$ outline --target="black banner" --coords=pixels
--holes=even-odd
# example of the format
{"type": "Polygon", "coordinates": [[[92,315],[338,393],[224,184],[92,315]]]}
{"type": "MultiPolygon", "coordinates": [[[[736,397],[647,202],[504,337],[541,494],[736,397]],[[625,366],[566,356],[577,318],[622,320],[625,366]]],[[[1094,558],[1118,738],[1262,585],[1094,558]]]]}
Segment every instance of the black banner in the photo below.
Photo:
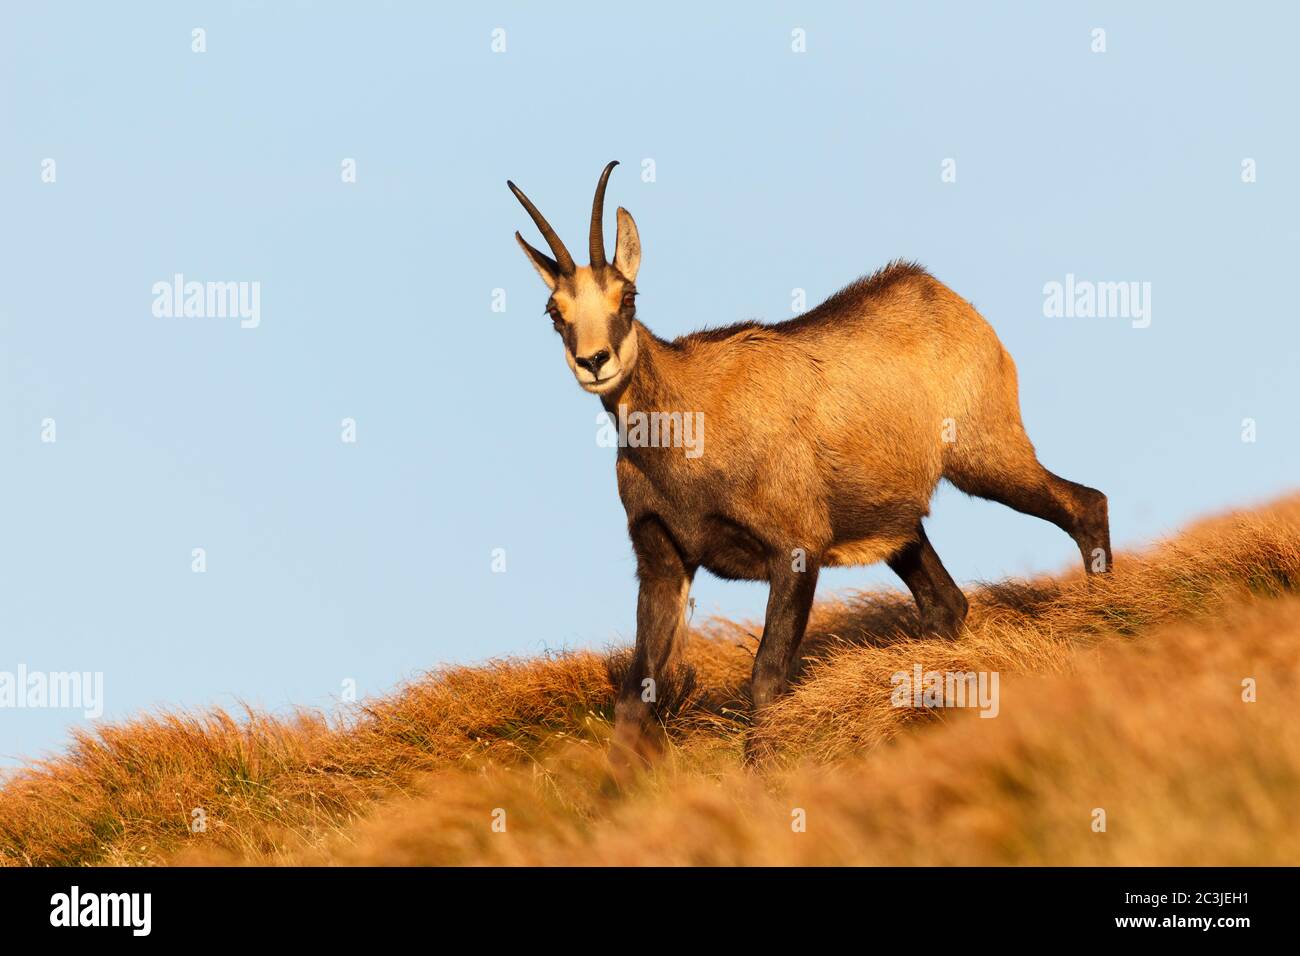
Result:
{"type": "Polygon", "coordinates": [[[849,931],[864,942],[901,933],[946,948],[983,940],[1066,940],[1098,936],[1184,943],[1196,937],[1228,944],[1261,930],[1278,933],[1292,922],[1284,913],[1296,891],[1295,869],[692,869],[688,870],[290,869],[194,869],[0,869],[0,907],[6,939],[78,935],[80,939],[233,942],[376,940],[400,934],[433,933],[429,941],[479,928],[496,944],[507,938],[555,943],[564,935],[589,944],[611,937],[590,932],[608,925],[658,948],[685,923],[712,927],[733,941],[774,928],[849,931]]]}

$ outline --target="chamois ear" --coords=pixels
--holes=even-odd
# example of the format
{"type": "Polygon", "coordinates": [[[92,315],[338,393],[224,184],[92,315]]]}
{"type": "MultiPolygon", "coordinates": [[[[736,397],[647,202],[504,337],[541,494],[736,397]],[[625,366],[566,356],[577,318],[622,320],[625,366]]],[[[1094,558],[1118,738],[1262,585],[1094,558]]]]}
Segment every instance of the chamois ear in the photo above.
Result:
{"type": "Polygon", "coordinates": [[[614,265],[629,282],[634,282],[639,268],[641,257],[641,248],[637,227],[631,215],[620,206],[617,210],[617,232],[614,265]]]}
{"type": "Polygon", "coordinates": [[[528,258],[549,289],[553,292],[557,285],[557,281],[560,271],[557,262],[533,247],[523,239],[520,233],[516,232],[515,237],[528,258]]]}

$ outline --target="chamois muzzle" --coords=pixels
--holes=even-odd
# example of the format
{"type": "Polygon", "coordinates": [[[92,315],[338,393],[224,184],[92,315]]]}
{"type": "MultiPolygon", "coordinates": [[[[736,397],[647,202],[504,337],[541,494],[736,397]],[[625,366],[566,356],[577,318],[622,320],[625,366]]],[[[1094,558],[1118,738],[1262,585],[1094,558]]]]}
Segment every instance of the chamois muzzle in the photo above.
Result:
{"type": "Polygon", "coordinates": [[[599,379],[600,375],[600,370],[610,358],[610,350],[603,349],[587,357],[575,357],[575,361],[578,365],[592,373],[592,375],[599,379]]]}

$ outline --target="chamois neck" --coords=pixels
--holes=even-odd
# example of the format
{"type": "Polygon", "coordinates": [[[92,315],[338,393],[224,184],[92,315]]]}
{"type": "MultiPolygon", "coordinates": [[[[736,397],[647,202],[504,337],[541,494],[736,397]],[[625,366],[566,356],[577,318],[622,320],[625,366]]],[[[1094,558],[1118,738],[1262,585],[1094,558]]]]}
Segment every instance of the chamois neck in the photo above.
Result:
{"type": "Polygon", "coordinates": [[[658,339],[639,321],[634,321],[632,333],[637,336],[637,358],[625,384],[618,391],[601,397],[607,411],[615,414],[620,405],[627,406],[629,411],[642,410],[660,410],[683,407],[683,383],[677,367],[679,359],[669,344],[658,339]]]}

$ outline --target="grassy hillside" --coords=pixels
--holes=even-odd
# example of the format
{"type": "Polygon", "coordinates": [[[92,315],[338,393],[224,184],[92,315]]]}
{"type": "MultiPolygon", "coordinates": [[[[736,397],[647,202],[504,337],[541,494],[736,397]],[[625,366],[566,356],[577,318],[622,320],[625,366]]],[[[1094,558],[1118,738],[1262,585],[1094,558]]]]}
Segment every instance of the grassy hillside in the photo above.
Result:
{"type": "Polygon", "coordinates": [[[1089,582],[1080,573],[975,588],[967,631],[955,644],[919,638],[910,599],[893,592],[865,593],[816,607],[799,684],[754,730],[773,742],[782,762],[757,775],[740,768],[745,685],[758,635],[754,626],[714,620],[691,635],[694,688],[665,719],[671,745],[664,762],[621,793],[605,783],[603,757],[616,682],[627,651],[575,653],[440,670],[338,719],[307,712],[283,720],[256,713],[159,714],[81,734],[67,754],[18,774],[0,789],[0,862],[11,865],[216,863],[469,864],[1297,864],[1300,858],[1300,496],[1206,521],[1142,554],[1120,554],[1114,575],[1089,582]],[[891,674],[921,671],[998,672],[999,714],[983,720],[973,710],[895,707],[891,674]],[[1255,701],[1243,700],[1243,681],[1254,686],[1255,701]],[[207,829],[191,832],[196,807],[207,829]]]}

